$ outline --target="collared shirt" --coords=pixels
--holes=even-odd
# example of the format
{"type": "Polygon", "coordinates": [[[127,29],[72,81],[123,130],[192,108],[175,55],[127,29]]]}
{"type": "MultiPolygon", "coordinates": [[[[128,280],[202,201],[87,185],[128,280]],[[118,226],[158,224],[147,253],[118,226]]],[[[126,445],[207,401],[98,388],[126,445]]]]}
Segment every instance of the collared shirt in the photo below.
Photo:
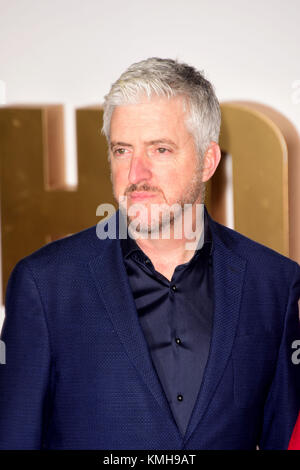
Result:
{"type": "Polygon", "coordinates": [[[204,242],[201,249],[196,250],[190,261],[177,266],[170,281],[163,275],[156,271],[151,261],[132,238],[120,239],[124,262],[135,302],[141,326],[150,351],[151,357],[159,379],[180,432],[184,435],[193,410],[200,387],[209,351],[211,337],[213,317],[213,299],[212,240],[207,218],[205,214],[204,219],[204,242]]]}

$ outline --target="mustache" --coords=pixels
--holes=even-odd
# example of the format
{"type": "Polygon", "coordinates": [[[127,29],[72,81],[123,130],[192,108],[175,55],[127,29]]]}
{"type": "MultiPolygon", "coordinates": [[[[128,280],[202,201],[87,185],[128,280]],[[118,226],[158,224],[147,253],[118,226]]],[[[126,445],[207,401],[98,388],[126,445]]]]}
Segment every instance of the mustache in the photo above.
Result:
{"type": "Polygon", "coordinates": [[[124,194],[126,195],[126,194],[137,191],[144,191],[157,192],[161,192],[160,188],[151,186],[145,183],[141,185],[134,184],[130,185],[126,190],[124,194]]]}

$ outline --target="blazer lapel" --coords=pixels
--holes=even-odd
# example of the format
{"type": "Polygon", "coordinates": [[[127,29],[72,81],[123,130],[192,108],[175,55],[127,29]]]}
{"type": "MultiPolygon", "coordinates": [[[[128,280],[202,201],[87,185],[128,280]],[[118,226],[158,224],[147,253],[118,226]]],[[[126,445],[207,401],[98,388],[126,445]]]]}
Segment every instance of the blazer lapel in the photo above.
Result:
{"type": "Polygon", "coordinates": [[[209,222],[213,238],[214,247],[213,252],[214,298],[215,303],[214,308],[214,315],[212,336],[209,355],[201,386],[198,395],[185,436],[185,441],[187,441],[199,423],[213,396],[214,391],[218,385],[230,355],[238,322],[246,261],[238,256],[226,246],[218,235],[215,222],[209,216],[209,222]]]}
{"type": "Polygon", "coordinates": [[[126,350],[128,356],[148,388],[160,406],[165,412],[168,418],[179,434],[177,426],[165,395],[152,362],[150,354],[139,320],[133,296],[130,287],[125,267],[123,261],[121,248],[119,240],[105,240],[106,248],[104,248],[102,254],[94,258],[89,265],[97,290],[105,305],[108,313],[121,342],[126,350]]]}

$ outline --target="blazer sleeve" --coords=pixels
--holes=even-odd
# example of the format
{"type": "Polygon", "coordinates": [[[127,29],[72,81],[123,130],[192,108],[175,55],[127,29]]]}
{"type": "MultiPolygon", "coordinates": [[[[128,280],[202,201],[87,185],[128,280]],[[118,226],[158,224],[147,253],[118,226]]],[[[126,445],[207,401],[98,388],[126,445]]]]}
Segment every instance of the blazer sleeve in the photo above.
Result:
{"type": "Polygon", "coordinates": [[[24,258],[15,267],[9,279],[6,292],[6,312],[1,335],[1,339],[5,344],[5,363],[0,364],[0,449],[41,449],[43,440],[43,427],[46,411],[46,401],[50,370],[50,348],[48,331],[42,304],[38,289],[27,262],[24,258]]]}
{"type": "Polygon", "coordinates": [[[293,343],[299,342],[300,338],[299,309],[300,285],[300,269],[299,265],[295,263],[295,267],[294,276],[289,293],[281,342],[278,354],[277,365],[275,373],[264,408],[264,412],[261,437],[259,444],[259,449],[280,449],[284,450],[288,449],[289,442],[297,419],[300,405],[300,364],[293,359],[294,355],[293,343]]]}

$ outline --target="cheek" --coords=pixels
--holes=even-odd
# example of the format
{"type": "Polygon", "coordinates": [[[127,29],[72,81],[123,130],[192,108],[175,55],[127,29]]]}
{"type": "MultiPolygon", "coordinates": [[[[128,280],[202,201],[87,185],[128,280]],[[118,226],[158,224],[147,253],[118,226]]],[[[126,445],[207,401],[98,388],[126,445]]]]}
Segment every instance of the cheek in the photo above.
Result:
{"type": "Polygon", "coordinates": [[[183,171],[178,171],[178,169],[176,169],[171,168],[164,176],[164,180],[170,191],[175,191],[181,188],[184,177],[184,169],[181,170],[183,171]]]}
{"type": "Polygon", "coordinates": [[[162,184],[166,185],[170,185],[173,186],[180,176],[180,175],[177,169],[172,166],[163,166],[165,167],[160,166],[160,167],[151,169],[152,177],[152,179],[154,179],[162,184]]]}
{"type": "Polygon", "coordinates": [[[125,169],[117,168],[119,169],[113,169],[111,175],[112,173],[112,181],[114,188],[115,192],[119,193],[123,193],[128,183],[127,177],[127,173],[125,169]]]}

